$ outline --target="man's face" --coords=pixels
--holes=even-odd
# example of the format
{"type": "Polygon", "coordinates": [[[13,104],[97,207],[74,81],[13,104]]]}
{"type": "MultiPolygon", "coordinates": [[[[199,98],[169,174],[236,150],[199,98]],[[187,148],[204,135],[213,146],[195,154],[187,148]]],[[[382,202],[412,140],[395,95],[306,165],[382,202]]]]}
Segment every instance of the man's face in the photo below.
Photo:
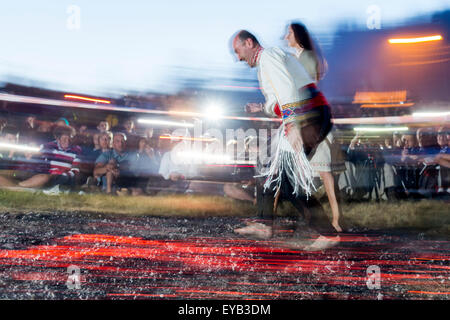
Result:
{"type": "Polygon", "coordinates": [[[447,145],[446,134],[442,132],[439,132],[437,136],[437,141],[439,145],[440,146],[442,147],[447,145]]]}
{"type": "Polygon", "coordinates": [[[124,124],[124,128],[125,128],[127,132],[131,132],[134,128],[134,122],[131,120],[127,120],[124,124]]]}
{"type": "Polygon", "coordinates": [[[109,125],[108,122],[104,121],[101,121],[98,126],[99,127],[97,127],[100,132],[104,132],[108,130],[109,129],[109,125]]]}
{"type": "Polygon", "coordinates": [[[252,60],[257,49],[253,45],[253,41],[250,39],[245,40],[244,42],[242,41],[237,37],[233,40],[233,48],[237,57],[239,61],[245,61],[250,67],[254,67],[253,63],[252,65],[252,60]]]}
{"type": "Polygon", "coordinates": [[[62,135],[58,140],[59,146],[64,150],[68,149],[70,147],[70,143],[71,139],[70,136],[66,135],[62,135]]]}
{"type": "Polygon", "coordinates": [[[124,137],[120,134],[116,134],[113,138],[113,147],[115,151],[120,153],[124,151],[126,146],[126,142],[124,137]]]}
{"type": "Polygon", "coordinates": [[[417,140],[420,147],[427,147],[436,143],[437,142],[433,141],[435,139],[431,132],[427,131],[428,130],[419,129],[417,132],[417,140]]]}
{"type": "Polygon", "coordinates": [[[416,142],[413,135],[404,135],[402,138],[403,143],[405,148],[411,148],[416,147],[416,142]]]}

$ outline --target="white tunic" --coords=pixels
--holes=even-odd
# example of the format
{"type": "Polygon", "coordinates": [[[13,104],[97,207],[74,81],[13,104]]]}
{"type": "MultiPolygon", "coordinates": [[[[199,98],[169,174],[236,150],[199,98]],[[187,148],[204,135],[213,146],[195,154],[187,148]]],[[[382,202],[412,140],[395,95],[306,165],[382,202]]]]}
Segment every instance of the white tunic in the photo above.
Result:
{"type": "Polygon", "coordinates": [[[271,116],[275,116],[274,107],[278,103],[281,109],[282,106],[289,103],[294,103],[309,97],[302,97],[299,89],[309,84],[314,83],[314,81],[308,74],[305,69],[293,55],[285,52],[278,47],[263,49],[258,64],[258,78],[264,95],[266,99],[264,109],[267,114],[271,116]]]}
{"type": "MultiPolygon", "coordinates": [[[[281,50],[280,48],[275,47],[263,50],[257,62],[258,70],[258,77],[262,91],[266,99],[264,110],[268,115],[275,116],[274,108],[277,103],[282,111],[282,105],[298,102],[309,98],[309,96],[302,96],[303,92],[301,88],[314,82],[305,69],[294,56],[281,50]]],[[[267,188],[272,187],[275,182],[275,188],[279,188],[281,183],[281,172],[285,173],[293,188],[293,193],[299,196],[301,189],[309,196],[315,188],[313,184],[313,170],[306,156],[302,150],[294,151],[284,134],[284,122],[280,128],[277,136],[278,140],[276,151],[272,155],[270,169],[262,175],[267,177],[264,187],[267,188]]]]}

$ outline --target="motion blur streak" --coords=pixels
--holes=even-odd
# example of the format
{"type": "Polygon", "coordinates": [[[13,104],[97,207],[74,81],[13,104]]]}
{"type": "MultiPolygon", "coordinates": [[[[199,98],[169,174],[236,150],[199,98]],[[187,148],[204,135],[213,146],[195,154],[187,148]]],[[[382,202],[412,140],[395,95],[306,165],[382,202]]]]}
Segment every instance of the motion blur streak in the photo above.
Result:
{"type": "Polygon", "coordinates": [[[442,40],[443,39],[441,35],[435,35],[431,36],[422,37],[412,38],[402,38],[394,39],[396,38],[390,39],[388,41],[389,43],[394,44],[399,44],[416,43],[425,42],[442,40]]]}
{"type": "Polygon", "coordinates": [[[34,246],[23,250],[0,250],[0,273],[3,279],[14,282],[8,289],[27,282],[40,281],[64,290],[68,266],[75,265],[81,269],[80,281],[84,290],[91,290],[98,296],[120,299],[153,298],[276,299],[292,299],[316,297],[346,299],[354,297],[372,297],[378,293],[366,288],[366,271],[369,265],[378,265],[381,271],[382,294],[388,299],[397,297],[418,299],[417,293],[441,295],[449,294],[445,289],[450,273],[448,264],[448,242],[416,242],[411,244],[415,249],[426,250],[426,254],[417,254],[411,256],[409,247],[399,251],[391,251],[392,242],[385,243],[383,237],[360,234],[342,234],[340,246],[323,252],[309,252],[282,247],[283,242],[274,240],[260,241],[215,237],[195,237],[178,240],[159,239],[155,240],[138,237],[103,234],[76,234],[53,240],[50,244],[34,246]],[[435,283],[442,283],[442,288],[437,288],[435,283]]]}

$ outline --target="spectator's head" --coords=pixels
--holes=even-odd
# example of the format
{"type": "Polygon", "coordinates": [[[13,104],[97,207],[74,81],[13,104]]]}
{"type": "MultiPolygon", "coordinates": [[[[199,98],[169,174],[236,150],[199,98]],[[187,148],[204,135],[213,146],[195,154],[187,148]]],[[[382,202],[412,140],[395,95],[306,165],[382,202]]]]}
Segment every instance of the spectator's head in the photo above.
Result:
{"type": "Polygon", "coordinates": [[[419,147],[423,148],[427,147],[434,146],[437,144],[436,134],[433,128],[422,128],[418,129],[416,134],[419,147]]]}
{"type": "Polygon", "coordinates": [[[403,148],[403,146],[402,137],[400,133],[396,132],[394,132],[392,142],[394,147],[399,148],[403,148]]]}
{"type": "Polygon", "coordinates": [[[112,138],[113,137],[111,132],[107,131],[106,132],[100,133],[98,137],[99,148],[102,150],[107,150],[111,148],[111,144],[112,138]]]}
{"type": "Polygon", "coordinates": [[[0,133],[1,133],[3,129],[7,124],[8,123],[6,119],[2,117],[0,117],[0,133]]]}
{"type": "Polygon", "coordinates": [[[149,127],[145,129],[145,136],[147,139],[151,139],[153,136],[154,131],[152,127],[149,127]]]}
{"type": "Polygon", "coordinates": [[[387,148],[392,148],[393,146],[393,142],[391,138],[389,137],[387,138],[385,138],[384,141],[384,146],[387,148]]]}
{"type": "Polygon", "coordinates": [[[105,132],[109,130],[109,123],[106,121],[100,121],[97,127],[98,131],[101,132],[105,132]]]}
{"type": "Polygon", "coordinates": [[[417,145],[416,135],[413,133],[407,133],[403,134],[401,139],[403,144],[403,147],[407,149],[413,148],[417,147],[418,143],[417,145]]]}
{"type": "Polygon", "coordinates": [[[447,146],[449,141],[448,141],[447,137],[449,136],[449,128],[442,127],[438,129],[437,136],[437,142],[441,148],[447,146]]]}
{"type": "Polygon", "coordinates": [[[29,115],[25,118],[25,122],[28,127],[32,129],[34,129],[36,125],[36,116],[34,115],[29,115]]]}
{"type": "Polygon", "coordinates": [[[5,126],[2,131],[2,138],[3,142],[13,144],[17,144],[19,137],[19,132],[15,127],[9,126],[5,126]]]}
{"type": "Polygon", "coordinates": [[[116,132],[113,136],[113,148],[117,153],[121,153],[125,152],[126,148],[126,139],[127,139],[125,134],[120,132],[116,132]]]}
{"type": "Polygon", "coordinates": [[[151,143],[150,139],[149,139],[145,137],[141,137],[138,142],[138,151],[141,153],[149,149],[151,149],[151,143]]]}
{"type": "Polygon", "coordinates": [[[92,141],[94,145],[94,149],[99,149],[99,139],[100,133],[94,133],[92,137],[92,141]]]}
{"type": "Polygon", "coordinates": [[[245,61],[251,67],[255,67],[256,65],[255,57],[257,52],[261,46],[255,36],[249,32],[245,30],[240,30],[233,39],[232,46],[235,53],[239,61],[245,61]]]}
{"type": "Polygon", "coordinates": [[[78,130],[79,134],[86,134],[84,135],[88,134],[88,129],[86,125],[81,125],[78,130]]]}
{"type": "Polygon", "coordinates": [[[69,126],[58,126],[54,129],[53,133],[56,140],[58,144],[61,149],[66,150],[71,147],[71,141],[72,139],[75,135],[75,129],[69,126]]]}
{"type": "Polygon", "coordinates": [[[68,120],[65,118],[62,117],[60,118],[56,121],[55,120],[55,125],[58,126],[68,126],[70,125],[68,120]]]}
{"type": "Polygon", "coordinates": [[[133,119],[126,119],[124,122],[123,126],[125,130],[127,133],[131,133],[133,132],[135,128],[135,124],[133,119]]]}
{"type": "Polygon", "coordinates": [[[51,132],[52,127],[52,123],[47,121],[40,121],[39,123],[38,132],[51,132]]]}

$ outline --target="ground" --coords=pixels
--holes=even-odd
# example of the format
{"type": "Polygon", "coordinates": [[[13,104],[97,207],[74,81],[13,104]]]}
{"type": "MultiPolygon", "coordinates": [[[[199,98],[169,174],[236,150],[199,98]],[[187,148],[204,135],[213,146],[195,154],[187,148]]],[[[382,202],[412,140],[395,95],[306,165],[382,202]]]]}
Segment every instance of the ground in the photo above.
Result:
{"type": "Polygon", "coordinates": [[[281,231],[271,240],[257,240],[236,235],[232,229],[242,224],[243,217],[171,217],[136,215],[123,215],[78,211],[13,211],[4,210],[0,215],[0,299],[281,299],[285,300],[310,299],[450,299],[450,242],[447,234],[432,235],[411,229],[403,230],[395,229],[370,231],[365,229],[353,229],[341,236],[341,242],[331,250],[315,252],[288,249],[282,244],[290,237],[289,218],[277,218],[281,231]],[[378,287],[376,275],[368,277],[369,266],[380,269],[380,281],[378,287]]]}

